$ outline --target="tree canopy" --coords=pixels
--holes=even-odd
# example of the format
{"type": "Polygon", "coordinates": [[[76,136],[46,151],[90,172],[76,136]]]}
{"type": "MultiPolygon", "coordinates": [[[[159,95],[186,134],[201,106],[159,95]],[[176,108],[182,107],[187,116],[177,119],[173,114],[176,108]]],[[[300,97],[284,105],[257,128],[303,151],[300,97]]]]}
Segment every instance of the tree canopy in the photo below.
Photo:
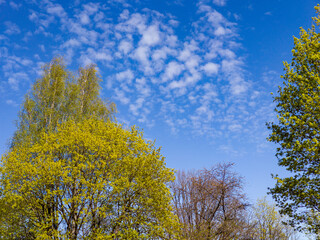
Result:
{"type": "Polygon", "coordinates": [[[235,173],[231,170],[232,164],[219,164],[209,169],[205,169],[194,172],[189,172],[179,171],[176,180],[172,185],[172,191],[174,195],[173,202],[174,210],[182,226],[182,235],[184,239],[244,239],[248,236],[250,236],[251,226],[246,220],[245,212],[248,206],[245,195],[242,188],[242,179],[235,173]]]}
{"type": "Polygon", "coordinates": [[[26,95],[20,112],[16,131],[12,140],[12,145],[22,142],[29,138],[35,142],[40,133],[44,128],[46,132],[55,130],[58,124],[71,119],[77,121],[90,117],[106,120],[114,118],[115,104],[103,100],[100,96],[100,85],[101,80],[98,75],[94,63],[78,70],[78,76],[74,76],[71,72],[67,70],[62,58],[54,58],[51,62],[43,66],[43,74],[41,78],[37,79],[33,86],[31,91],[26,95]]]}
{"type": "Polygon", "coordinates": [[[265,197],[262,199],[258,199],[257,202],[253,208],[253,213],[252,222],[253,228],[252,235],[253,239],[266,240],[286,240],[290,239],[291,240],[296,239],[295,234],[292,227],[286,224],[287,220],[282,216],[281,216],[276,208],[275,204],[269,204],[265,197]]]}
{"type": "Polygon", "coordinates": [[[6,199],[14,202],[16,198],[24,207],[29,221],[32,225],[30,230],[35,236],[44,238],[71,239],[80,239],[87,237],[94,239],[101,237],[105,239],[166,239],[172,234],[175,224],[175,218],[171,211],[170,202],[170,191],[165,185],[173,179],[173,171],[165,167],[164,160],[160,153],[160,149],[155,149],[153,143],[144,140],[141,132],[134,127],[130,130],[124,130],[120,124],[91,119],[78,123],[70,121],[58,126],[56,131],[48,133],[42,132],[39,140],[31,146],[27,143],[14,148],[2,158],[2,182],[6,199]]]}
{"type": "Polygon", "coordinates": [[[166,239],[179,238],[177,234],[178,225],[170,204],[171,196],[168,184],[174,180],[174,171],[165,166],[164,158],[153,142],[144,140],[142,132],[135,127],[127,129],[113,121],[114,107],[101,99],[99,95],[99,79],[94,65],[79,69],[79,77],[74,77],[65,67],[61,59],[55,59],[44,67],[43,77],[37,80],[31,91],[26,97],[21,111],[17,129],[8,152],[2,156],[0,171],[0,238],[5,239],[166,239]]]}
{"type": "Polygon", "coordinates": [[[320,25],[320,9],[319,4],[315,9],[319,15],[313,18],[315,24],[308,30],[301,29],[299,38],[294,38],[294,47],[292,51],[293,56],[291,64],[284,62],[285,74],[281,77],[284,79],[283,86],[279,86],[278,93],[273,99],[277,104],[275,111],[278,113],[278,123],[269,123],[269,127],[272,131],[268,141],[277,143],[280,145],[277,149],[278,165],[285,167],[291,174],[286,177],[273,176],[277,181],[276,185],[269,190],[281,209],[281,213],[287,215],[292,218],[291,224],[299,228],[306,226],[307,230],[320,235],[320,183],[319,179],[320,173],[320,67],[320,35],[317,30],[320,25]]]}

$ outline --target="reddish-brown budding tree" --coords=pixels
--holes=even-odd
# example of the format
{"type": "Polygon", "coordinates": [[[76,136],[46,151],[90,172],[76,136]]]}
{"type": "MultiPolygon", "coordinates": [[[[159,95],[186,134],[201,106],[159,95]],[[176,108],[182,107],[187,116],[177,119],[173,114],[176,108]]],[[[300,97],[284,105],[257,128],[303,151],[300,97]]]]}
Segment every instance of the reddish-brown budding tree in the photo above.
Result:
{"type": "Polygon", "coordinates": [[[248,205],[243,190],[242,179],[235,173],[231,169],[233,164],[229,163],[227,164],[218,164],[210,169],[206,169],[190,172],[178,171],[175,182],[172,184],[173,200],[174,209],[182,226],[182,235],[184,239],[246,239],[250,234],[252,227],[248,222],[246,215],[246,209],[248,205]]]}

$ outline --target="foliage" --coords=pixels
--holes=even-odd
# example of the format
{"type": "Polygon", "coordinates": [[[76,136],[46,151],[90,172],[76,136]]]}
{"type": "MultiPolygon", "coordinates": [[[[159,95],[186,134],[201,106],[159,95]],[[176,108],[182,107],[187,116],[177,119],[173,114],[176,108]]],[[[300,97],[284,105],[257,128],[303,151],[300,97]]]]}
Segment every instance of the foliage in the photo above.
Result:
{"type": "MultiPolygon", "coordinates": [[[[275,110],[278,114],[278,123],[269,123],[268,127],[273,131],[268,140],[279,144],[281,146],[277,150],[278,164],[285,167],[291,174],[287,177],[273,176],[277,181],[276,185],[270,191],[273,197],[281,209],[281,213],[287,215],[292,218],[291,224],[300,229],[302,224],[306,224],[308,230],[315,233],[320,234],[320,184],[319,180],[320,172],[320,77],[320,34],[316,32],[316,28],[313,24],[312,28],[307,31],[301,28],[300,34],[300,38],[294,38],[294,47],[292,51],[293,57],[291,64],[284,62],[285,72],[283,86],[278,89],[278,95],[273,98],[277,105],[275,110]]],[[[318,28],[320,24],[320,8],[318,4],[316,8],[318,16],[313,19],[318,28]]]]}
{"type": "Polygon", "coordinates": [[[57,132],[49,133],[42,133],[39,141],[31,146],[27,143],[15,148],[3,157],[2,182],[5,192],[6,199],[20,199],[24,206],[31,209],[29,219],[33,224],[32,233],[43,238],[78,239],[86,237],[95,238],[137,239],[168,238],[168,234],[172,232],[175,221],[170,206],[170,193],[165,184],[173,180],[173,171],[165,167],[163,158],[160,153],[160,149],[155,149],[152,142],[145,142],[141,132],[133,127],[130,131],[123,128],[115,123],[89,119],[79,123],[70,121],[58,126],[57,132]]]}
{"type": "Polygon", "coordinates": [[[268,240],[286,240],[294,238],[294,232],[292,228],[288,225],[283,223],[287,220],[279,214],[274,204],[269,204],[265,198],[263,199],[259,199],[256,204],[253,208],[253,214],[252,225],[254,226],[252,235],[253,239],[268,240]]]}
{"type": "Polygon", "coordinates": [[[113,107],[99,98],[99,80],[93,65],[79,70],[79,78],[71,77],[60,59],[55,59],[45,67],[43,77],[36,82],[31,92],[27,95],[20,114],[20,120],[9,151],[2,156],[0,168],[0,239],[175,239],[179,238],[176,231],[178,224],[170,206],[171,196],[167,184],[175,179],[173,170],[165,167],[164,159],[160,153],[160,149],[156,149],[153,142],[143,140],[142,132],[133,127],[128,131],[112,120],[113,107]]]}
{"type": "Polygon", "coordinates": [[[19,114],[18,128],[14,135],[11,145],[13,146],[27,140],[36,141],[40,133],[44,128],[46,132],[55,130],[58,124],[71,119],[78,121],[89,117],[93,117],[106,120],[111,119],[115,110],[114,105],[102,100],[99,95],[100,85],[101,79],[98,77],[95,65],[90,65],[79,69],[79,73],[77,77],[73,76],[66,68],[61,58],[54,58],[51,62],[43,66],[43,76],[35,82],[30,93],[26,94],[22,108],[19,114]]]}
{"type": "Polygon", "coordinates": [[[206,169],[194,172],[187,172],[182,171],[178,172],[176,181],[172,185],[172,191],[174,195],[173,201],[175,213],[176,213],[182,226],[182,235],[184,239],[237,239],[248,234],[250,227],[247,223],[245,216],[245,212],[247,205],[245,200],[245,196],[242,191],[242,183],[241,178],[231,171],[232,164],[220,164],[210,169],[206,169]]]}

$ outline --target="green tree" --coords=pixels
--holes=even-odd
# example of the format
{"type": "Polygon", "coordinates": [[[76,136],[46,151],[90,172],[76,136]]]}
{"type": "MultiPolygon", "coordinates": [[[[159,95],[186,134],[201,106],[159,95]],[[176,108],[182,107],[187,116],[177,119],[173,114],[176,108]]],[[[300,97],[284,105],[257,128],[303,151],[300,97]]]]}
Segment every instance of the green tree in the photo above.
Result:
{"type": "Polygon", "coordinates": [[[276,208],[275,204],[269,204],[265,198],[263,199],[258,199],[256,204],[253,208],[253,214],[252,225],[254,226],[253,231],[253,235],[252,233],[254,239],[267,240],[285,240],[294,239],[295,235],[293,230],[290,226],[283,223],[286,219],[280,215],[276,208]]]}
{"type": "Polygon", "coordinates": [[[39,140],[33,144],[26,143],[14,148],[2,158],[2,183],[6,200],[13,202],[17,199],[29,211],[25,211],[31,224],[30,232],[39,239],[81,239],[85,238],[96,239],[163,239],[176,238],[174,230],[177,225],[170,205],[171,197],[170,192],[166,185],[175,178],[173,170],[166,168],[159,149],[155,148],[152,142],[143,140],[143,134],[134,127],[130,130],[125,130],[122,126],[115,123],[92,119],[88,119],[78,123],[71,121],[66,122],[58,126],[56,131],[48,133],[42,132],[39,140]]]}
{"type": "Polygon", "coordinates": [[[71,72],[67,71],[62,58],[54,58],[51,62],[43,66],[43,76],[35,82],[30,93],[26,95],[19,115],[18,128],[14,135],[11,145],[13,146],[24,141],[28,138],[32,141],[36,141],[39,136],[39,132],[45,129],[45,131],[54,131],[58,124],[70,119],[77,121],[90,117],[94,117],[98,119],[112,119],[115,108],[114,104],[110,103],[101,99],[99,95],[101,79],[98,77],[96,68],[94,64],[79,69],[79,73],[77,77],[73,76],[71,72]]]}
{"type": "Polygon", "coordinates": [[[165,167],[164,159],[160,153],[160,149],[156,149],[153,142],[143,140],[143,133],[134,127],[128,130],[112,121],[113,106],[100,99],[99,94],[99,80],[94,65],[79,69],[79,75],[76,79],[65,68],[61,59],[54,59],[51,63],[45,66],[43,78],[37,80],[31,92],[27,95],[21,111],[17,129],[8,152],[2,156],[0,171],[0,238],[5,239],[166,239],[179,238],[176,234],[177,222],[170,205],[171,197],[167,184],[175,179],[173,170],[165,167]]]}
{"type": "Polygon", "coordinates": [[[269,141],[277,143],[280,145],[277,149],[278,164],[286,168],[290,173],[288,177],[273,176],[277,181],[275,187],[269,190],[277,204],[281,208],[280,212],[287,215],[292,219],[290,223],[300,229],[305,225],[308,230],[314,233],[320,234],[320,35],[316,29],[320,24],[320,8],[319,5],[315,8],[319,16],[314,18],[315,25],[307,31],[301,28],[300,34],[300,38],[294,38],[294,47],[292,51],[293,56],[291,64],[284,62],[285,70],[283,86],[279,86],[278,93],[273,99],[277,104],[275,111],[278,113],[278,123],[269,123],[268,126],[272,133],[269,137],[269,141]]]}

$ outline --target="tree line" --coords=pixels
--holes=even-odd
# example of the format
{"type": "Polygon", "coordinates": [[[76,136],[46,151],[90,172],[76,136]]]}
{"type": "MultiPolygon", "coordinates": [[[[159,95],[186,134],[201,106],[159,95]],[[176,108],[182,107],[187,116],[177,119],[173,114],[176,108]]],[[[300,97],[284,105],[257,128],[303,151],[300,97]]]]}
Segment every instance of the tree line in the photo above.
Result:
{"type": "Polygon", "coordinates": [[[315,25],[307,31],[301,29],[300,38],[294,38],[293,60],[291,64],[285,63],[284,81],[273,100],[277,103],[278,122],[267,123],[271,132],[269,141],[279,144],[276,155],[280,166],[284,166],[291,175],[283,178],[275,175],[276,185],[269,190],[277,205],[270,204],[266,199],[260,199],[254,206],[249,203],[243,190],[243,179],[232,170],[232,163],[217,164],[208,169],[189,171],[176,171],[166,167],[165,160],[155,142],[144,139],[143,132],[134,126],[128,127],[118,123],[115,115],[116,109],[114,104],[102,99],[100,95],[100,78],[94,64],[79,69],[77,76],[67,70],[62,58],[55,58],[43,67],[43,75],[34,84],[26,95],[19,113],[16,129],[6,153],[2,155],[0,167],[0,239],[7,239],[218,239],[297,239],[296,230],[312,232],[320,239],[319,179],[320,169],[319,159],[320,125],[320,36],[315,27],[320,25],[320,9],[319,4],[316,8],[318,16],[314,18],[315,25]]]}

